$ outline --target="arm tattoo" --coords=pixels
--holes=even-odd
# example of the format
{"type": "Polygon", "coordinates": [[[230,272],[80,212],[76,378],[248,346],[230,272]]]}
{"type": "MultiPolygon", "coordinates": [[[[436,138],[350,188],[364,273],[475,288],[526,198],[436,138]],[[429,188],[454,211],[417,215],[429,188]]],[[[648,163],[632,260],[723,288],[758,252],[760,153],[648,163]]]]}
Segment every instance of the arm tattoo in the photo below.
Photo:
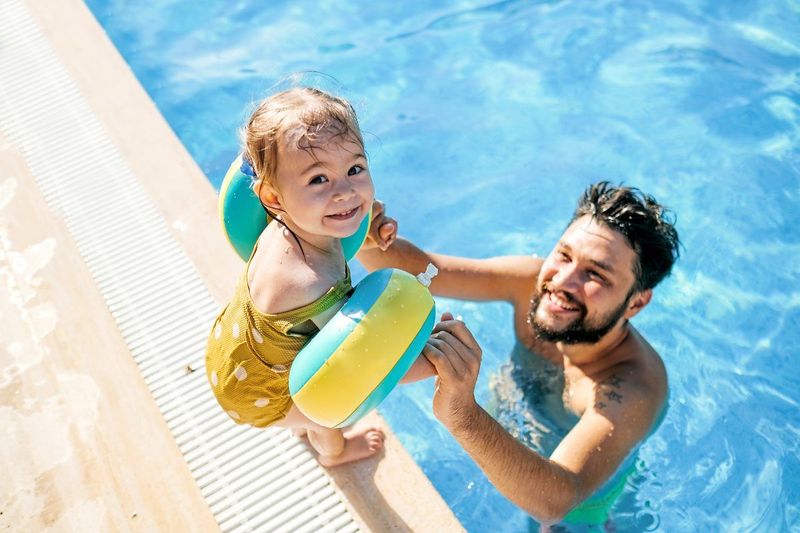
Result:
{"type": "Polygon", "coordinates": [[[622,404],[623,395],[621,394],[622,384],[625,380],[620,377],[616,374],[613,374],[598,384],[595,389],[595,408],[599,410],[605,409],[609,405],[601,398],[604,397],[609,402],[615,402],[618,404],[622,404]]]}
{"type": "Polygon", "coordinates": [[[608,391],[603,394],[610,400],[619,403],[621,403],[621,399],[624,397],[614,391],[608,391]]]}

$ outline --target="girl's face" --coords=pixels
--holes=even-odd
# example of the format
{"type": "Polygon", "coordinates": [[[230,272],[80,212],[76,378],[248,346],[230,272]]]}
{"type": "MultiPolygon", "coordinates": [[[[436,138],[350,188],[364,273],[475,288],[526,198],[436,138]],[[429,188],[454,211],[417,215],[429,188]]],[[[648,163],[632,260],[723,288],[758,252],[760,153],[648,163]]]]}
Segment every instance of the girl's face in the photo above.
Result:
{"type": "Polygon", "coordinates": [[[348,137],[333,135],[316,140],[312,148],[300,148],[295,141],[290,143],[282,139],[278,147],[278,161],[275,186],[267,192],[268,198],[262,198],[268,206],[277,207],[283,214],[284,221],[310,236],[344,238],[355,233],[364,217],[368,214],[374,198],[374,189],[363,148],[356,140],[348,137]]]}

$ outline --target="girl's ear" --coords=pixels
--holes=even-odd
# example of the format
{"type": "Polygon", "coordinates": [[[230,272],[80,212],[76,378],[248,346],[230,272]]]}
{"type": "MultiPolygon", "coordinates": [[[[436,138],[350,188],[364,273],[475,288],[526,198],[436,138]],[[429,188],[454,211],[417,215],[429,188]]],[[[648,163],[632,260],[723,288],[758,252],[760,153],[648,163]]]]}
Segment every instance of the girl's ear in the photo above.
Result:
{"type": "Polygon", "coordinates": [[[268,208],[272,210],[281,210],[282,206],[279,195],[276,189],[269,184],[261,180],[254,185],[254,189],[263,204],[268,208]]]}

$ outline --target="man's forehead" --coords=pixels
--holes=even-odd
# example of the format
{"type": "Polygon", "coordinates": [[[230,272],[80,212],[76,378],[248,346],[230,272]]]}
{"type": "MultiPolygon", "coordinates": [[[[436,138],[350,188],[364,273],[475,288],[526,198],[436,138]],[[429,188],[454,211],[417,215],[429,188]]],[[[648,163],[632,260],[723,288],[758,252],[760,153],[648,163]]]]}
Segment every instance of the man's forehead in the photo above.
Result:
{"type": "Polygon", "coordinates": [[[607,225],[594,219],[589,214],[574,221],[564,232],[559,241],[559,245],[568,247],[576,254],[585,255],[587,259],[613,267],[631,266],[636,254],[623,234],[607,225]]]}
{"type": "Polygon", "coordinates": [[[618,238],[625,239],[621,233],[605,224],[596,220],[590,215],[584,215],[574,221],[567,227],[562,236],[562,239],[567,236],[571,237],[574,235],[581,237],[588,235],[608,242],[612,242],[618,238]]]}

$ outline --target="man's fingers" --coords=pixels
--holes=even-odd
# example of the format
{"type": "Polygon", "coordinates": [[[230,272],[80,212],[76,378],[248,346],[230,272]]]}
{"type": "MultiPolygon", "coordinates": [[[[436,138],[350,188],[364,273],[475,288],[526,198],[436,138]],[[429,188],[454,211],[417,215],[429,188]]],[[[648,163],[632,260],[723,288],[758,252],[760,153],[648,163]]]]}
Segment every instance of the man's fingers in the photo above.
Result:
{"type": "Polygon", "coordinates": [[[428,343],[435,347],[447,357],[456,375],[462,376],[466,374],[468,370],[468,362],[469,356],[464,354],[465,348],[458,340],[448,334],[444,334],[440,333],[431,337],[428,343]]]}
{"type": "Polygon", "coordinates": [[[374,233],[374,239],[378,247],[383,251],[387,250],[391,242],[391,237],[393,233],[393,223],[385,222],[385,218],[381,218],[383,220],[375,222],[377,229],[374,233]]]}
{"type": "Polygon", "coordinates": [[[379,236],[382,242],[382,249],[385,249],[392,244],[395,239],[397,232],[397,224],[395,220],[390,218],[385,218],[386,221],[381,224],[378,231],[379,236]]]}
{"type": "Polygon", "coordinates": [[[397,221],[390,217],[386,216],[386,211],[385,204],[379,200],[374,200],[372,206],[372,215],[370,223],[370,237],[379,248],[384,251],[396,240],[397,230],[397,221]]]}
{"type": "Polygon", "coordinates": [[[435,334],[432,338],[446,345],[447,346],[441,350],[448,354],[454,367],[459,372],[466,372],[473,368],[480,365],[481,354],[463,344],[457,337],[446,331],[443,331],[435,334]],[[452,350],[452,354],[447,350],[448,346],[452,350]]]}
{"type": "Polygon", "coordinates": [[[382,221],[385,217],[386,210],[385,208],[385,204],[379,200],[375,200],[372,205],[372,211],[371,222],[373,225],[382,221]]]}
{"type": "Polygon", "coordinates": [[[482,350],[472,334],[463,321],[452,319],[452,315],[449,313],[444,313],[450,315],[451,319],[446,321],[443,314],[443,320],[434,326],[433,333],[437,333],[445,331],[453,335],[467,347],[477,353],[479,357],[482,353],[482,350]]]}
{"type": "Polygon", "coordinates": [[[454,375],[455,371],[449,359],[436,345],[432,344],[429,340],[423,348],[422,353],[426,358],[434,367],[439,376],[443,376],[450,377],[454,375]]]}

